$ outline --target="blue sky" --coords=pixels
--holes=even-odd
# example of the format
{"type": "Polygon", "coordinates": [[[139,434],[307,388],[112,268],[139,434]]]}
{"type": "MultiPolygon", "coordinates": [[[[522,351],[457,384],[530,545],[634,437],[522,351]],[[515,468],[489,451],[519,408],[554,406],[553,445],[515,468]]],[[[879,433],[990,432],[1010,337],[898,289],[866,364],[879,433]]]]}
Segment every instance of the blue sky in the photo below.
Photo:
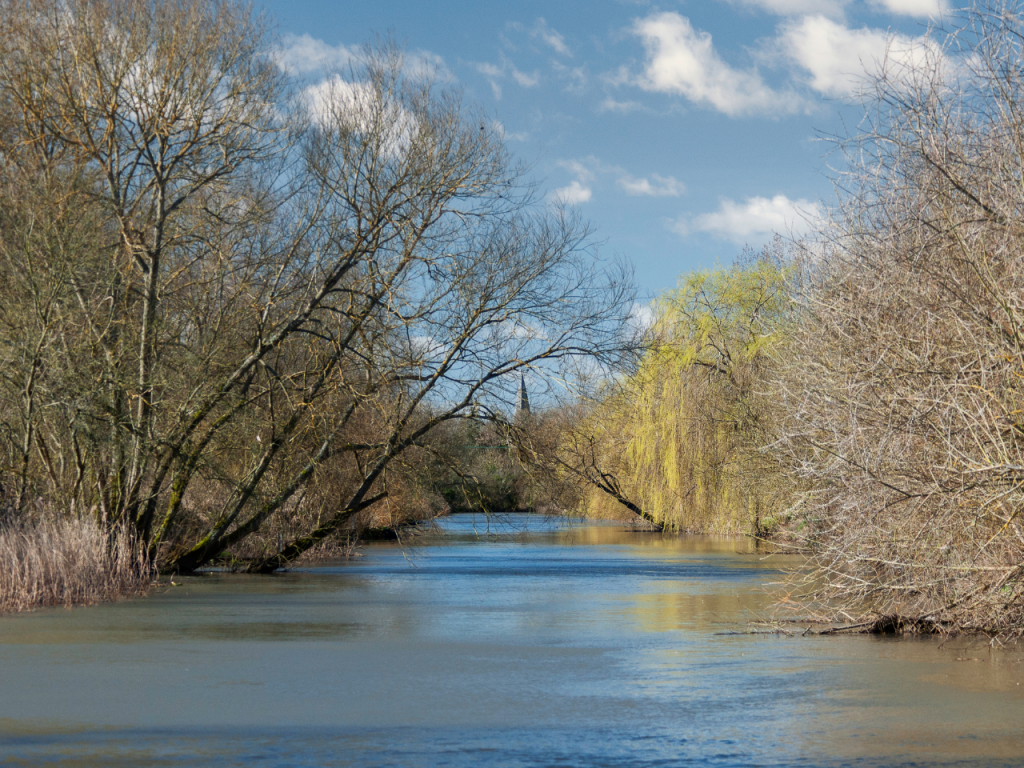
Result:
{"type": "Polygon", "coordinates": [[[287,65],[314,78],[318,67],[343,65],[351,51],[377,34],[391,34],[406,45],[410,55],[431,60],[502,126],[511,151],[528,162],[546,195],[574,203],[593,225],[603,251],[632,260],[641,291],[649,297],[674,286],[681,273],[734,260],[746,243],[757,248],[776,232],[802,231],[832,198],[829,144],[820,138],[856,124],[860,112],[852,98],[865,71],[883,58],[906,56],[932,23],[941,22],[947,0],[700,0],[653,3],[642,0],[515,2],[392,0],[281,0],[264,4],[277,23],[287,65]]]}

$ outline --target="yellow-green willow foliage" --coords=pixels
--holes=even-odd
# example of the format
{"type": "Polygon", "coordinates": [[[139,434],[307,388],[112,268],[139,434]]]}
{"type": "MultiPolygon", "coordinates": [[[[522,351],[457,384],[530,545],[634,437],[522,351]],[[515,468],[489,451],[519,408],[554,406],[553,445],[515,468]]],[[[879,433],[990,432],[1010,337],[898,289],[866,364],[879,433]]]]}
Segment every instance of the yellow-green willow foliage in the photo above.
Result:
{"type": "MultiPolygon", "coordinates": [[[[707,532],[767,532],[778,522],[776,516],[780,505],[772,462],[764,448],[771,442],[772,414],[765,385],[771,369],[771,351],[783,344],[789,305],[786,269],[775,260],[763,258],[735,266],[691,273],[683,277],[678,288],[659,298],[654,305],[653,345],[636,373],[615,396],[603,402],[596,415],[617,438],[608,451],[619,451],[617,474],[625,496],[668,528],[707,532]]],[[[597,489],[590,491],[587,504],[592,514],[609,514],[618,506],[615,499],[597,489]]]]}

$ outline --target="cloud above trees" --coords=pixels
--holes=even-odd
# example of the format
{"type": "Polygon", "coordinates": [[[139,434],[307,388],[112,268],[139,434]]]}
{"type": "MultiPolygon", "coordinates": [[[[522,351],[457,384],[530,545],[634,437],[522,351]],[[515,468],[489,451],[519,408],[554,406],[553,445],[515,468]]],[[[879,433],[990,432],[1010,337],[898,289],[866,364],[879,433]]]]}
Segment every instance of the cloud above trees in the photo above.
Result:
{"type": "Polygon", "coordinates": [[[672,223],[672,229],[683,236],[696,232],[708,233],[741,244],[765,240],[773,234],[799,234],[809,230],[822,214],[820,204],[804,199],[791,200],[786,195],[778,194],[770,198],[758,196],[748,197],[742,202],[724,198],[716,211],[698,215],[692,218],[681,218],[672,223]]]}
{"type": "MultiPolygon", "coordinates": [[[[725,61],[716,49],[710,33],[694,28],[689,19],[675,12],[656,13],[635,21],[631,31],[642,40],[646,53],[643,72],[630,81],[643,90],[681,96],[692,103],[711,108],[734,118],[755,115],[779,115],[814,110],[821,95],[832,97],[852,95],[885,62],[910,63],[928,51],[937,52],[937,47],[927,36],[913,37],[871,27],[851,28],[833,17],[842,8],[837,3],[820,5],[799,0],[743,0],[747,3],[783,14],[800,16],[781,22],[774,38],[763,41],[759,49],[751,51],[753,60],[786,72],[781,85],[771,85],[755,66],[739,68],[725,61]],[[800,15],[812,6],[819,11],[814,15],[800,15]]],[[[941,0],[880,0],[890,12],[913,14],[940,13],[945,8],[941,0]]]]}
{"type": "Polygon", "coordinates": [[[685,192],[685,186],[672,176],[665,176],[655,173],[649,178],[635,178],[627,174],[617,179],[617,184],[630,195],[635,196],[668,197],[677,197],[685,192]]]}
{"type": "Polygon", "coordinates": [[[341,44],[333,46],[306,33],[301,35],[287,34],[282,37],[280,49],[277,54],[278,65],[282,70],[294,74],[305,74],[326,70],[337,70],[348,66],[357,55],[359,49],[341,44]]]}
{"type": "MultiPolygon", "coordinates": [[[[832,17],[843,17],[847,7],[853,4],[851,0],[727,0],[730,4],[754,8],[778,15],[824,15],[832,17]]],[[[873,10],[920,18],[938,17],[950,9],[949,0],[868,0],[868,6],[873,10]]]]}
{"type": "Polygon", "coordinates": [[[681,95],[693,102],[710,106],[732,117],[758,113],[797,111],[801,109],[801,99],[792,92],[777,92],[767,85],[755,69],[737,69],[725,62],[716,51],[710,34],[694,28],[688,18],[673,12],[663,12],[636,21],[633,30],[643,41],[647,54],[644,72],[635,83],[645,90],[681,95]]]}
{"type": "Polygon", "coordinates": [[[883,30],[870,28],[852,29],[823,16],[810,16],[782,26],[777,45],[779,55],[788,59],[799,67],[808,86],[819,93],[828,96],[844,96],[856,93],[865,81],[866,77],[877,72],[884,62],[909,63],[927,49],[936,47],[924,37],[913,38],[883,30]]]}

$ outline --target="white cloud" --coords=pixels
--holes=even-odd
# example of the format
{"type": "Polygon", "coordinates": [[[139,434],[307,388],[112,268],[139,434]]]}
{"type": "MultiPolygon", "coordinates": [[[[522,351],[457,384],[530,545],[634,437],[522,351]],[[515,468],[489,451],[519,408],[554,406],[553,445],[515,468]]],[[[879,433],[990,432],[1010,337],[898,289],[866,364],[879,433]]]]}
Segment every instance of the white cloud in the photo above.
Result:
{"type": "Polygon", "coordinates": [[[642,178],[638,179],[628,175],[619,178],[617,182],[629,195],[638,196],[652,196],[656,197],[671,196],[680,196],[685,190],[685,186],[673,177],[664,177],[658,174],[652,174],[651,178],[642,178]]]}
{"type": "MultiPolygon", "coordinates": [[[[760,9],[778,15],[794,16],[801,15],[821,15],[842,19],[846,7],[854,0],[726,0],[731,4],[760,9]]],[[[868,5],[878,11],[923,18],[928,17],[939,17],[950,8],[949,0],[868,0],[868,5]]]]}
{"type": "Polygon", "coordinates": [[[636,78],[627,65],[621,65],[614,70],[604,73],[600,78],[611,87],[620,87],[624,85],[630,85],[634,83],[636,78]]]}
{"type": "Polygon", "coordinates": [[[350,83],[338,75],[334,75],[303,90],[303,98],[311,117],[323,126],[342,125],[359,132],[384,131],[382,147],[389,156],[399,157],[408,149],[417,128],[417,119],[400,105],[380,98],[380,94],[367,82],[350,83]]]}
{"type": "Polygon", "coordinates": [[[654,324],[655,318],[655,313],[649,305],[633,303],[626,320],[626,328],[630,336],[638,337],[642,336],[648,332],[654,324]]]}
{"type": "Polygon", "coordinates": [[[525,132],[508,132],[503,123],[497,120],[492,120],[491,124],[494,130],[504,139],[508,141],[526,141],[529,135],[525,132]]]}
{"type": "Polygon", "coordinates": [[[792,15],[813,14],[842,17],[845,8],[852,0],[727,0],[731,4],[757,8],[778,15],[792,15]]]}
{"type": "Polygon", "coordinates": [[[360,115],[365,115],[365,111],[377,99],[373,89],[366,83],[350,83],[344,80],[337,74],[305,88],[303,94],[305,104],[312,116],[318,121],[327,122],[344,113],[348,119],[356,119],[360,115]]]}
{"type": "Polygon", "coordinates": [[[589,77],[585,66],[575,67],[568,67],[558,61],[552,61],[552,68],[555,74],[567,83],[566,90],[579,92],[585,89],[589,81],[589,77]]]}
{"type": "MultiPolygon", "coordinates": [[[[342,45],[332,46],[308,34],[296,35],[290,33],[283,36],[281,47],[277,54],[277,63],[282,70],[295,74],[336,72],[359,60],[362,54],[359,48],[342,45]]],[[[434,78],[444,81],[452,81],[454,77],[441,56],[425,50],[417,50],[403,54],[403,73],[413,79],[434,78]]]]}
{"type": "Polygon", "coordinates": [[[504,76],[504,69],[493,64],[483,62],[485,63],[479,63],[475,65],[477,71],[489,77],[496,78],[504,76]]]}
{"type": "Polygon", "coordinates": [[[821,218],[822,212],[818,204],[805,199],[792,200],[780,194],[771,198],[759,197],[749,197],[742,203],[723,198],[717,211],[696,216],[690,220],[680,219],[673,223],[672,229],[684,235],[694,232],[706,232],[739,243],[765,239],[773,233],[788,234],[801,234],[806,232],[821,218]]]}
{"type": "Polygon", "coordinates": [[[559,201],[572,205],[588,202],[592,196],[592,189],[582,183],[578,180],[574,180],[568,186],[556,189],[552,192],[552,198],[559,201]]]}
{"type": "Polygon", "coordinates": [[[596,157],[590,156],[583,161],[575,160],[558,161],[557,165],[568,170],[577,177],[580,181],[589,182],[593,181],[596,171],[606,170],[596,157]]]}
{"type": "Polygon", "coordinates": [[[948,0],[871,0],[871,5],[876,8],[898,14],[919,17],[939,17],[950,8],[948,0]]]}
{"type": "Polygon", "coordinates": [[[593,191],[591,186],[595,176],[595,170],[604,170],[598,158],[592,157],[586,157],[584,161],[574,160],[560,161],[557,165],[570,171],[577,178],[567,186],[556,189],[551,193],[551,199],[568,204],[578,204],[588,202],[592,197],[593,191]]]}
{"type": "Polygon", "coordinates": [[[332,46],[308,34],[301,35],[287,34],[282,37],[282,46],[277,55],[278,66],[285,71],[297,74],[303,74],[321,70],[336,70],[347,66],[357,55],[356,49],[342,45],[332,46]]]}
{"type": "Polygon", "coordinates": [[[565,42],[564,36],[549,26],[544,18],[539,17],[530,33],[534,39],[539,39],[558,53],[565,56],[572,56],[571,52],[565,42]]]}
{"type": "Polygon", "coordinates": [[[424,50],[417,50],[404,55],[403,70],[406,75],[414,79],[437,80],[448,82],[454,81],[455,77],[441,56],[432,52],[424,50]]]}
{"type": "Polygon", "coordinates": [[[599,105],[599,111],[606,112],[617,112],[625,114],[630,112],[647,110],[645,106],[639,102],[635,101],[620,101],[607,97],[599,105]]]}
{"type": "Polygon", "coordinates": [[[490,84],[496,100],[500,100],[502,96],[502,89],[500,81],[510,76],[522,87],[534,87],[539,81],[539,76],[536,72],[532,73],[524,73],[517,68],[502,54],[500,66],[486,62],[474,64],[476,70],[488,78],[490,84]]]}
{"type": "Polygon", "coordinates": [[[756,70],[735,70],[721,59],[713,47],[711,35],[694,29],[688,19],[674,12],[665,12],[635,21],[634,33],[643,38],[648,57],[645,72],[637,83],[645,90],[679,94],[696,103],[707,104],[730,116],[769,112],[790,112],[798,110],[803,105],[794,94],[776,92],[764,83],[756,70]]]}
{"type": "Polygon", "coordinates": [[[429,335],[410,335],[407,340],[406,347],[412,362],[423,363],[442,358],[449,347],[442,342],[429,335]]]}
{"type": "Polygon", "coordinates": [[[498,80],[505,75],[502,69],[490,63],[480,63],[475,65],[477,71],[486,76],[491,87],[495,99],[500,101],[502,97],[502,88],[498,80]]]}
{"type": "Polygon", "coordinates": [[[535,86],[539,81],[539,76],[536,72],[532,73],[526,73],[522,72],[513,66],[510,67],[512,76],[520,86],[527,87],[535,86]]]}
{"type": "Polygon", "coordinates": [[[591,155],[580,159],[563,160],[558,162],[558,166],[567,170],[575,179],[569,186],[560,188],[552,193],[553,198],[571,199],[572,202],[585,202],[591,199],[595,180],[599,177],[615,176],[617,185],[630,195],[637,196],[668,197],[680,196],[685,190],[684,184],[671,176],[663,176],[656,173],[647,178],[638,178],[628,173],[620,166],[604,164],[598,157],[591,155]]]}
{"type": "Polygon", "coordinates": [[[830,97],[854,94],[870,74],[876,73],[883,61],[909,64],[924,53],[926,48],[935,46],[924,38],[915,38],[870,28],[853,29],[821,16],[814,16],[784,25],[777,46],[781,55],[794,61],[810,74],[808,85],[815,90],[830,97]]]}

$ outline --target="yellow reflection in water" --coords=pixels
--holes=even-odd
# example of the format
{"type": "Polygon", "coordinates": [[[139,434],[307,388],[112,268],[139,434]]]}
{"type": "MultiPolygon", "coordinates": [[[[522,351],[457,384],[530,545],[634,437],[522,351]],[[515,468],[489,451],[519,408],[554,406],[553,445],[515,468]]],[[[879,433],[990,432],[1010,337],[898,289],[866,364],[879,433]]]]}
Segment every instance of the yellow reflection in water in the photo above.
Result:
{"type": "Polygon", "coordinates": [[[633,630],[648,632],[660,632],[678,630],[713,631],[742,628],[742,621],[755,621],[769,608],[769,597],[755,592],[722,591],[692,594],[693,585],[683,581],[663,581],[650,584],[648,589],[642,589],[622,599],[624,605],[612,614],[617,620],[628,622],[633,630]]]}

